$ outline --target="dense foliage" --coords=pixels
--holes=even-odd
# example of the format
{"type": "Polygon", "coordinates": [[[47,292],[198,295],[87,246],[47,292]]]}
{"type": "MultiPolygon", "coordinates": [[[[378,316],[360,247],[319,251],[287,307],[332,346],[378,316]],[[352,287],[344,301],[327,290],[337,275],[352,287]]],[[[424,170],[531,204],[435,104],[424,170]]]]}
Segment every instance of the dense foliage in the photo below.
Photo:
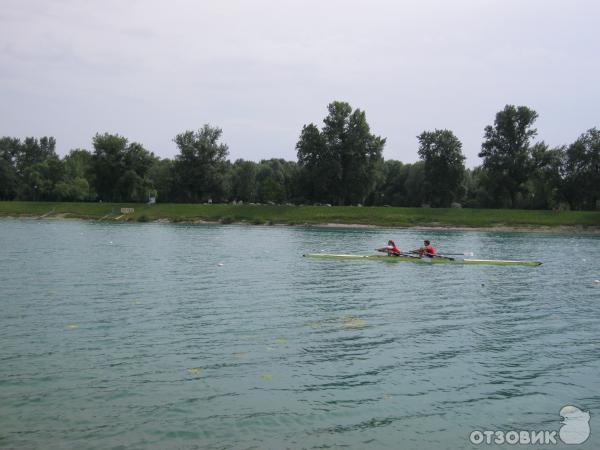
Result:
{"type": "Polygon", "coordinates": [[[357,108],[354,112],[348,103],[334,102],[328,106],[329,115],[324,119],[324,126],[321,131],[312,123],[304,126],[296,147],[305,196],[312,201],[324,201],[341,205],[361,203],[374,191],[383,162],[382,151],[385,144],[385,139],[371,134],[365,113],[357,108]]]}
{"type": "Polygon", "coordinates": [[[600,202],[600,130],[593,128],[582,134],[572,144],[551,148],[544,141],[532,142],[538,131],[533,127],[538,114],[528,107],[508,105],[497,113],[493,125],[486,126],[480,154],[482,165],[473,169],[465,169],[461,143],[451,130],[424,131],[417,137],[419,161],[412,164],[382,158],[386,139],[372,134],[364,112],[343,102],[332,102],[321,128],[311,122],[302,128],[296,147],[297,162],[273,159],[256,162],[239,159],[233,162],[228,160],[228,146],[221,141],[222,129],[206,125],[196,131],[184,131],[173,138],[179,151],[174,159],[162,159],[125,137],[111,134],[98,134],[92,138],[93,151],[74,149],[61,159],[56,153],[56,140],[52,137],[18,139],[11,137],[0,138],[0,200],[119,201],[144,201],[155,196],[159,202],[193,202],[299,203],[349,205],[434,206],[500,207],[542,209],[568,208],[575,209],[597,209],[600,202]]]}
{"type": "Polygon", "coordinates": [[[433,206],[450,206],[453,201],[461,199],[463,191],[462,186],[465,171],[464,162],[465,158],[462,152],[462,144],[451,130],[436,130],[432,132],[423,132],[418,138],[420,145],[418,153],[424,162],[425,178],[423,185],[426,200],[433,206]]]}

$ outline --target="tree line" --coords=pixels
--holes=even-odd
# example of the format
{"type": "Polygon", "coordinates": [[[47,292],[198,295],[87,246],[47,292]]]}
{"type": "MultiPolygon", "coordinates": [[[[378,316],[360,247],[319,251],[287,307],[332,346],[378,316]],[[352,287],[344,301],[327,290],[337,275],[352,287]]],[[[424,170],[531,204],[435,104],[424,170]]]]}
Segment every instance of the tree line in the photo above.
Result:
{"type": "Polygon", "coordinates": [[[240,159],[228,161],[228,146],[221,141],[222,129],[206,125],[196,131],[185,131],[173,138],[179,152],[173,159],[159,158],[139,144],[116,134],[96,134],[92,140],[93,151],[74,149],[61,159],[55,151],[56,143],[54,137],[0,138],[0,200],[142,202],[153,196],[160,202],[227,202],[231,201],[305,204],[419,206],[445,207],[452,206],[549,209],[564,207],[574,209],[596,209],[600,202],[600,130],[593,128],[584,132],[570,145],[551,147],[543,141],[533,142],[537,135],[534,125],[539,115],[529,107],[508,105],[496,114],[494,122],[485,128],[480,153],[482,164],[474,169],[465,168],[461,142],[450,129],[428,130],[417,136],[419,161],[411,165],[382,157],[386,139],[371,133],[365,112],[344,102],[331,102],[321,128],[311,122],[303,127],[296,145],[297,161],[270,159],[257,162],[240,159]]]}

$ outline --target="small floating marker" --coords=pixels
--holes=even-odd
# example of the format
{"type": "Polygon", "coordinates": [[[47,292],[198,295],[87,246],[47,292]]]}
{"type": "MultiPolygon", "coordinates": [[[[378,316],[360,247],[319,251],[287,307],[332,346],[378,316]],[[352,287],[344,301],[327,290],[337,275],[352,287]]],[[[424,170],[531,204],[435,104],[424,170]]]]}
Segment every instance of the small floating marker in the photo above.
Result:
{"type": "Polygon", "coordinates": [[[270,373],[265,373],[260,376],[261,381],[262,380],[267,381],[271,381],[272,379],[272,374],[270,373]]]}
{"type": "Polygon", "coordinates": [[[203,370],[200,368],[188,368],[187,371],[190,375],[197,375],[203,370]]]}
{"type": "Polygon", "coordinates": [[[75,324],[71,324],[67,325],[67,328],[70,329],[78,329],[79,327],[79,325],[75,324]]]}
{"type": "Polygon", "coordinates": [[[107,244],[112,245],[113,243],[113,241],[109,241],[109,243],[107,244]]]}
{"type": "Polygon", "coordinates": [[[280,344],[285,344],[289,341],[284,337],[279,337],[275,339],[275,343],[280,344]]]}
{"type": "Polygon", "coordinates": [[[220,261],[217,265],[217,266],[222,267],[224,264],[221,262],[220,261]]]}
{"type": "Polygon", "coordinates": [[[598,280],[594,280],[593,283],[593,284],[598,285],[600,285],[600,280],[596,279],[598,280]]]}

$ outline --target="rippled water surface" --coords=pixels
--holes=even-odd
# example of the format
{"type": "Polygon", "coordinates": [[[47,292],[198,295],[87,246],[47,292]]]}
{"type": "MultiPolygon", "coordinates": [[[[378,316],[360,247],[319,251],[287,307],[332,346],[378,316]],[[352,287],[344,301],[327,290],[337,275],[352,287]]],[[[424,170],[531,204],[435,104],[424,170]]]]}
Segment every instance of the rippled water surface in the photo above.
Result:
{"type": "Polygon", "coordinates": [[[0,448],[125,449],[440,448],[476,448],[468,442],[471,430],[559,430],[559,408],[569,403],[591,412],[592,436],[580,448],[600,448],[600,284],[600,241],[599,237],[506,233],[402,230],[147,224],[110,224],[93,222],[1,220],[0,231],[0,448]],[[367,254],[393,237],[402,249],[418,245],[425,236],[446,251],[472,251],[480,258],[535,259],[545,262],[538,268],[318,260],[302,258],[303,253],[319,251],[367,254]]]}

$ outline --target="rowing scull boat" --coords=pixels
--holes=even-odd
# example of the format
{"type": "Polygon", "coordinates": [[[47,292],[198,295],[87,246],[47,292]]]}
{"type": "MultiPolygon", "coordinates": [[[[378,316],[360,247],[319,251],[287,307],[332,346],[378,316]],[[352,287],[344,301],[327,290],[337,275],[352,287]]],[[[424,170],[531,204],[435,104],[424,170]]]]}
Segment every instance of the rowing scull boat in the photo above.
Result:
{"type": "Polygon", "coordinates": [[[424,257],[405,255],[398,256],[376,255],[355,255],[337,254],[315,253],[309,253],[302,256],[306,257],[324,259],[353,260],[364,260],[362,259],[398,262],[433,263],[441,263],[465,265],[477,265],[524,266],[538,266],[543,263],[536,261],[502,260],[478,259],[468,259],[444,257],[424,257]]]}

